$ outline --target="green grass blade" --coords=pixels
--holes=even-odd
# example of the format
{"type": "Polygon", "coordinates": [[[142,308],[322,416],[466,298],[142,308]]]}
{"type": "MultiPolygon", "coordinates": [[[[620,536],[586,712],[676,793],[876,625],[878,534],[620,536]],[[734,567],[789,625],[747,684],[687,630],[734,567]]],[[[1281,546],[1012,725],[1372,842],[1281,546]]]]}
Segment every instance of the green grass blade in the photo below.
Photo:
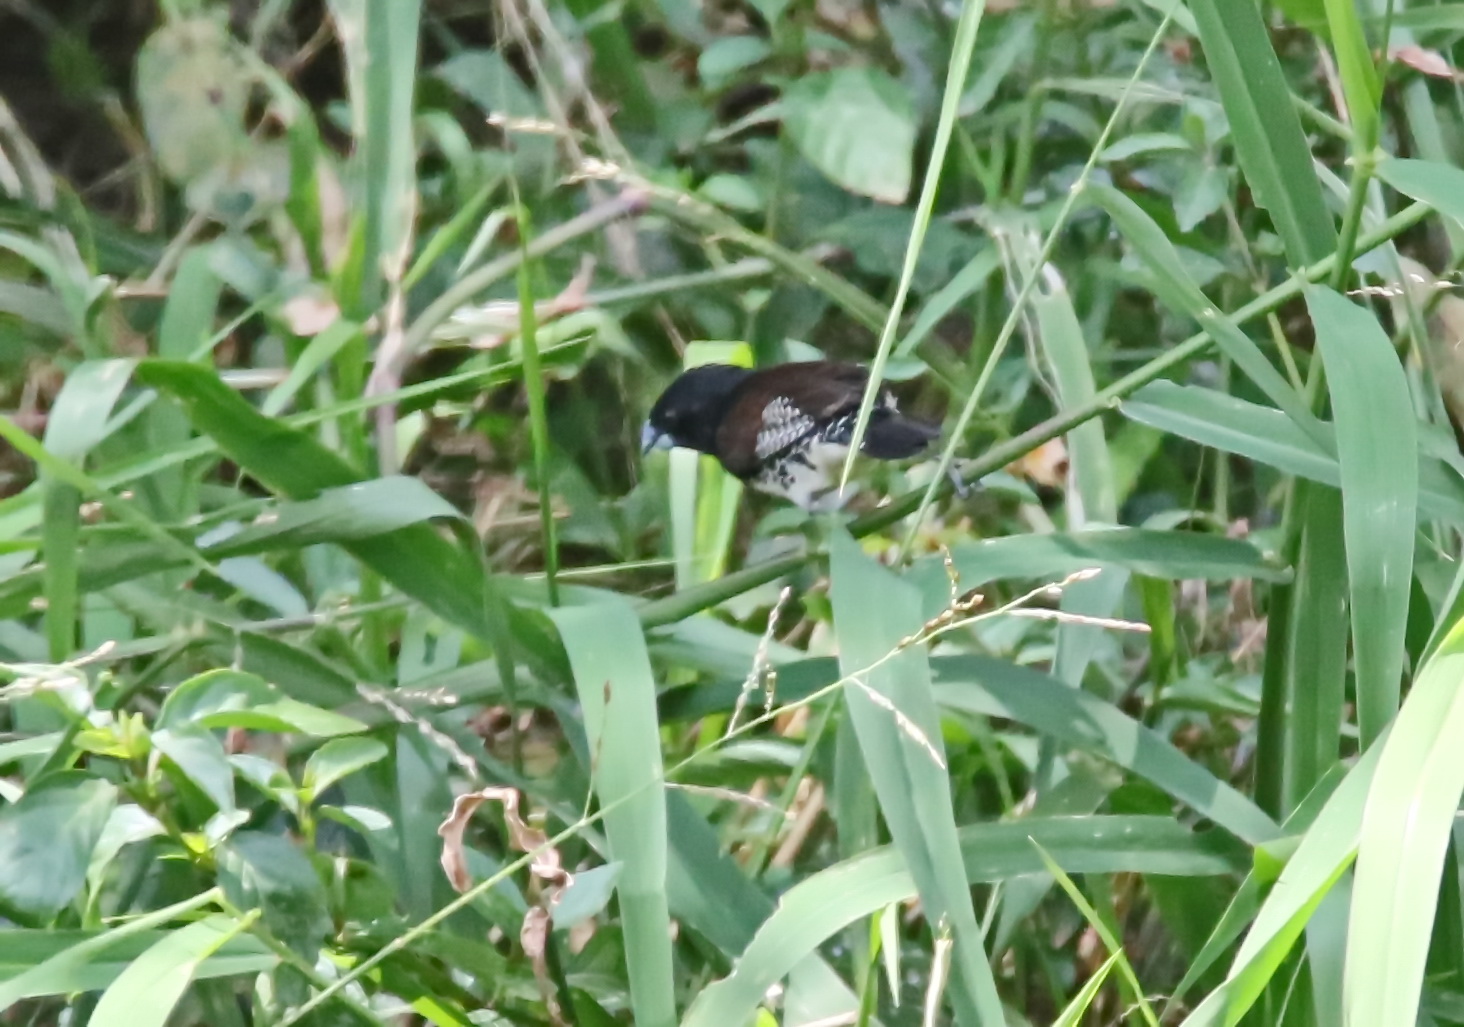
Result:
{"type": "MultiPolygon", "coordinates": [[[[1120,407],[1132,419],[1193,441],[1264,463],[1285,472],[1335,487],[1341,486],[1340,469],[1330,444],[1325,450],[1309,439],[1281,412],[1208,389],[1164,383],[1150,384],[1120,407]]],[[[1431,454],[1418,455],[1418,505],[1421,514],[1464,525],[1464,486],[1456,473],[1431,454]]]]}
{"type": "MultiPolygon", "coordinates": [[[[138,367],[138,378],[170,394],[182,403],[196,429],[211,436],[225,453],[269,487],[288,498],[311,500],[324,490],[356,484],[357,474],[346,462],[310,436],[260,414],[206,367],[148,360],[138,367]]],[[[344,542],[342,546],[406,594],[414,597],[446,619],[485,640],[498,638],[498,620],[489,615],[488,592],[494,585],[478,559],[465,558],[463,551],[426,523],[416,523],[385,534],[344,542]]]]}
{"type": "Polygon", "coordinates": [[[413,101],[417,62],[421,0],[331,0],[330,5],[346,58],[356,162],[363,191],[359,294],[341,296],[345,308],[362,319],[375,310],[385,296],[383,281],[399,282],[407,260],[416,204],[415,177],[416,151],[413,118],[413,101]]]}
{"type": "MultiPolygon", "coordinates": [[[[730,549],[737,508],[743,490],[740,482],[722,469],[715,459],[687,450],[677,449],[669,453],[672,545],[678,589],[718,578],[724,573],[730,549]]],[[[689,343],[683,356],[683,368],[689,368],[707,363],[727,363],[750,367],[753,361],[752,348],[745,343],[694,341],[689,343]]]]}
{"type": "Polygon", "coordinates": [[[1109,949],[1112,957],[1118,958],[1120,971],[1144,1020],[1152,1027],[1158,1027],[1158,1021],[1147,999],[1130,962],[1125,954],[1123,944],[1110,927],[1087,900],[1058,862],[1034,839],[1032,843],[1049,872],[1109,949]]]}
{"type": "MultiPolygon", "coordinates": [[[[0,1011],[6,1010],[22,999],[43,995],[64,994],[97,986],[88,983],[85,975],[107,950],[167,924],[176,917],[190,913],[217,902],[221,896],[217,889],[210,890],[142,915],[106,932],[76,939],[74,944],[46,956],[40,961],[0,983],[0,1011]]],[[[267,956],[259,969],[263,970],[275,963],[277,957],[267,956]]]]}
{"type": "Polygon", "coordinates": [[[546,386],[540,363],[533,272],[528,246],[533,230],[527,208],[517,202],[516,209],[521,261],[517,269],[518,324],[524,372],[524,386],[528,403],[534,477],[539,500],[541,540],[545,564],[545,577],[550,605],[559,604],[558,580],[559,552],[553,510],[553,495],[550,478],[549,428],[546,407],[546,386]]]}
{"type": "Polygon", "coordinates": [[[1259,9],[1255,5],[1230,3],[1219,0],[1192,0],[1191,5],[1207,62],[1218,88],[1240,163],[1258,205],[1268,211],[1294,268],[1319,262],[1336,248],[1337,236],[1318,181],[1296,110],[1286,99],[1291,94],[1259,9]]]}
{"type": "MultiPolygon", "coordinates": [[[[1032,299],[1042,350],[1053,376],[1061,409],[1070,410],[1091,402],[1097,392],[1087,344],[1065,283],[1050,265],[1045,268],[1032,267],[1031,272],[1044,275],[1044,287],[1032,299]]],[[[1095,418],[1077,427],[1068,435],[1068,449],[1079,508],[1070,513],[1068,525],[1071,530],[1079,530],[1089,520],[1111,525],[1118,520],[1117,501],[1113,486],[1113,471],[1102,424],[1095,418]]]]}
{"type": "Polygon", "coordinates": [[[1363,755],[1321,809],[1261,907],[1233,961],[1225,982],[1202,1001],[1181,1027],[1209,1027],[1216,1024],[1234,1027],[1261,995],[1302,932],[1313,911],[1352,864],[1363,823],[1363,810],[1378,766],[1380,747],[1376,746],[1363,755]]]}
{"type": "Polygon", "coordinates": [[[1084,1021],[1090,1007],[1113,969],[1120,961],[1122,954],[1121,950],[1112,954],[1084,983],[1078,992],[1053,1023],[1053,1027],[1079,1027],[1084,1021]]]}
{"type": "Polygon", "coordinates": [[[1148,780],[1242,840],[1254,845],[1277,837],[1278,827],[1247,797],[1180,752],[1161,735],[1089,693],[1068,686],[1040,672],[983,656],[937,657],[930,662],[936,673],[936,697],[943,707],[980,715],[1012,719],[1066,745],[1096,754],[1148,780]]]}
{"type": "Polygon", "coordinates": [[[938,291],[924,303],[914,323],[894,351],[898,358],[912,355],[938,324],[960,304],[984,285],[999,266],[999,254],[994,246],[980,251],[938,291]]]}
{"type": "Polygon", "coordinates": [[[1317,286],[1307,290],[1307,302],[1317,329],[1317,344],[1326,368],[1336,422],[1356,669],[1359,726],[1363,746],[1370,745],[1396,713],[1400,691],[1419,493],[1419,472],[1416,424],[1407,379],[1389,340],[1369,313],[1339,295],[1317,286]]]}
{"type": "MultiPolygon", "coordinates": [[[[1094,400],[1096,385],[1083,332],[1064,282],[1051,264],[1038,266],[1034,260],[1022,268],[1025,275],[1041,275],[1044,283],[1031,300],[1041,346],[1056,385],[1058,404],[1063,411],[1077,409],[1094,400]]],[[[1119,520],[1111,460],[1101,421],[1095,418],[1074,428],[1067,438],[1073,487],[1067,497],[1067,526],[1079,530],[1090,523],[1113,524],[1119,520]]],[[[1127,586],[1128,574],[1111,568],[1091,580],[1074,583],[1064,590],[1060,600],[1062,610],[1079,617],[1111,617],[1127,586]]],[[[1075,687],[1080,685],[1104,632],[1095,625],[1068,621],[1058,624],[1053,674],[1075,687]]]]}
{"type": "Polygon", "coordinates": [[[611,858],[623,864],[617,884],[634,1021],[647,1027],[671,1027],[676,1023],[667,890],[667,816],[653,674],[638,620],[629,606],[618,600],[556,610],[552,615],[570,659],[591,752],[595,790],[605,811],[605,827],[611,858]]]}
{"type": "Polygon", "coordinates": [[[1111,187],[1092,185],[1086,191],[1110,216],[1144,262],[1153,277],[1156,293],[1166,304],[1193,317],[1205,328],[1220,347],[1275,405],[1284,411],[1312,437],[1319,437],[1320,429],[1305,400],[1275,368],[1256,344],[1227,317],[1219,312],[1186,272],[1177,252],[1157,224],[1135,202],[1111,187]]]}
{"type": "Polygon", "coordinates": [[[862,398],[840,482],[841,489],[845,486],[861,445],[880,386],[931,219],[953,129],[958,119],[960,102],[968,75],[986,0],[962,0],[961,13],[957,23],[936,129],[894,299],[885,318],[865,393],[862,398]]]}
{"type": "Polygon", "coordinates": [[[1296,503],[1302,504],[1303,534],[1298,564],[1286,675],[1291,716],[1286,721],[1279,808],[1289,815],[1339,759],[1347,672],[1348,588],[1342,497],[1332,488],[1307,483],[1296,491],[1296,503]]]}
{"type": "Polygon", "coordinates": [[[164,1027],[199,967],[219,949],[245,930],[248,925],[221,914],[215,914],[166,935],[129,965],[103,993],[88,1021],[88,1027],[103,1027],[123,1023],[139,1027],[164,1027]]]}
{"type": "Polygon", "coordinates": [[[339,319],[311,339],[294,363],[284,381],[273,388],[261,403],[261,411],[268,416],[276,416],[282,413],[310,380],[323,368],[328,367],[345,347],[359,340],[362,331],[360,326],[346,319],[339,319]]]}
{"type": "Polygon", "coordinates": [[[1421,670],[1381,749],[1363,817],[1349,928],[1344,1001],[1349,1023],[1413,1023],[1417,1014],[1444,857],[1464,787],[1464,754],[1458,742],[1464,729],[1464,622],[1458,622],[1421,670]]]}
{"type": "MultiPolygon", "coordinates": [[[[936,473],[912,509],[915,514],[902,542],[902,556],[909,552],[926,512],[935,499],[938,490],[950,487],[946,478],[957,448],[961,443],[995,370],[1026,311],[1027,302],[1039,280],[1035,273],[1025,277],[1012,300],[1011,307],[1002,325],[941,453],[936,473]]],[[[1051,257],[1060,234],[1076,206],[1078,198],[1127,105],[1135,86],[1139,83],[1153,54],[1170,22],[1170,15],[1166,14],[1149,41],[1077,178],[1069,187],[1056,216],[1033,263],[1038,269],[1051,257]]],[[[896,516],[896,508],[890,508],[885,515],[896,516]]]]}
{"type": "Polygon", "coordinates": [[[922,648],[901,645],[904,638],[922,628],[918,592],[864,555],[855,541],[842,532],[833,537],[831,548],[831,596],[842,671],[856,679],[844,689],[847,706],[885,820],[918,885],[927,920],[933,925],[945,923],[955,938],[950,992],[958,1021],[970,1025],[1001,1022],[1001,1007],[978,923],[962,871],[949,779],[942,749],[939,716],[933,694],[927,657],[922,648]]]}
{"type": "MultiPolygon", "coordinates": [[[[746,1022],[769,988],[827,939],[889,905],[910,900],[918,895],[914,874],[895,845],[875,849],[812,874],[784,893],[776,911],[764,922],[729,976],[703,990],[688,1010],[681,1027],[713,1027],[746,1022]]],[[[1030,842],[1035,839],[1073,873],[1154,873],[1181,877],[1222,875],[1234,871],[1236,857],[1167,817],[1117,816],[1032,818],[1008,823],[983,823],[961,828],[958,838],[963,861],[963,877],[969,883],[996,882],[1044,871],[1043,863],[1030,842]]]]}

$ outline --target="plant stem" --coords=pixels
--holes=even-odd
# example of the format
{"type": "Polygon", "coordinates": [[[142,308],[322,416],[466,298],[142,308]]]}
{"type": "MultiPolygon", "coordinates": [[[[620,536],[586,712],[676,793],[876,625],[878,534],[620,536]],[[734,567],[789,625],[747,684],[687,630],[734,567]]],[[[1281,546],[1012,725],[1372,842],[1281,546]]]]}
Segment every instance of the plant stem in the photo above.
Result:
{"type": "Polygon", "coordinates": [[[537,341],[537,328],[528,244],[531,229],[528,210],[519,203],[517,213],[519,228],[521,262],[517,270],[519,309],[519,335],[524,373],[524,381],[529,408],[533,458],[538,495],[548,597],[551,606],[559,606],[557,541],[553,514],[549,467],[549,445],[544,380],[541,369],[537,341]]]}

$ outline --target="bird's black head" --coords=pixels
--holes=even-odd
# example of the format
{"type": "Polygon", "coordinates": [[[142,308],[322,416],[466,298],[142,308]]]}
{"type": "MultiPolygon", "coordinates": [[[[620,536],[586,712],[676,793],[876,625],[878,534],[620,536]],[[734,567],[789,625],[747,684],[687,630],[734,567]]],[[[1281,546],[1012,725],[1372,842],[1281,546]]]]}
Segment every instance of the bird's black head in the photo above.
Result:
{"type": "Polygon", "coordinates": [[[705,364],[687,370],[671,383],[654,404],[642,433],[642,449],[644,453],[656,448],[684,447],[707,453],[714,453],[717,430],[737,388],[751,373],[748,369],[727,364],[705,364]]]}

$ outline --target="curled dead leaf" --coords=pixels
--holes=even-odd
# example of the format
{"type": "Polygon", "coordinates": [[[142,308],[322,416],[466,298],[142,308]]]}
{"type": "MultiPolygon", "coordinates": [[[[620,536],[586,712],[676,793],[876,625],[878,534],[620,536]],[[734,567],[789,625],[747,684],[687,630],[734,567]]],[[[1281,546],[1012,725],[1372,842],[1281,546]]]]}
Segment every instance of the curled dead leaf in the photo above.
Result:
{"type": "Polygon", "coordinates": [[[458,796],[448,817],[437,829],[444,842],[440,860],[446,876],[457,891],[464,892],[473,885],[467,866],[463,840],[467,824],[475,810],[485,802],[496,801],[502,803],[505,823],[513,846],[524,853],[538,852],[530,865],[531,873],[551,886],[551,895],[555,895],[573,879],[563,868],[558,850],[548,846],[548,839],[544,832],[528,825],[519,814],[519,792],[510,787],[488,787],[478,791],[458,796]]]}
{"type": "Polygon", "coordinates": [[[558,1027],[566,1022],[558,1002],[556,990],[549,974],[547,949],[550,942],[551,920],[550,912],[541,907],[532,907],[525,915],[520,934],[520,942],[526,955],[530,958],[534,975],[551,1022],[558,1027]]]}

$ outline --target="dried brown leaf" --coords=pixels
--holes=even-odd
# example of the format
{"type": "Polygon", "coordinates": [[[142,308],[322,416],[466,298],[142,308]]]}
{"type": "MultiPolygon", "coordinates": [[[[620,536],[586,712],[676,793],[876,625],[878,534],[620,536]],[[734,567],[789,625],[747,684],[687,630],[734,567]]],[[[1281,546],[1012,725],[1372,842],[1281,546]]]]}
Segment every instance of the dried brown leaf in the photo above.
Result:
{"type": "Polygon", "coordinates": [[[1391,55],[1394,60],[1428,76],[1459,81],[1464,79],[1450,64],[1446,58],[1437,50],[1428,49],[1415,45],[1406,45],[1394,49],[1391,55]]]}
{"type": "Polygon", "coordinates": [[[1006,467],[1007,471],[1019,477],[1024,477],[1041,486],[1055,488],[1065,485],[1069,462],[1066,446],[1061,438],[1054,438],[1026,454],[1006,467]]]}
{"type": "Polygon", "coordinates": [[[503,804],[504,818],[512,846],[527,854],[541,849],[530,864],[531,873],[551,886],[555,894],[570,882],[570,876],[563,868],[558,850],[547,847],[548,839],[544,832],[527,824],[519,814],[519,792],[510,787],[488,787],[478,791],[458,796],[448,817],[437,829],[443,840],[441,863],[449,880],[457,891],[464,892],[473,884],[467,867],[463,839],[467,824],[475,810],[485,802],[495,801],[503,804]]]}

